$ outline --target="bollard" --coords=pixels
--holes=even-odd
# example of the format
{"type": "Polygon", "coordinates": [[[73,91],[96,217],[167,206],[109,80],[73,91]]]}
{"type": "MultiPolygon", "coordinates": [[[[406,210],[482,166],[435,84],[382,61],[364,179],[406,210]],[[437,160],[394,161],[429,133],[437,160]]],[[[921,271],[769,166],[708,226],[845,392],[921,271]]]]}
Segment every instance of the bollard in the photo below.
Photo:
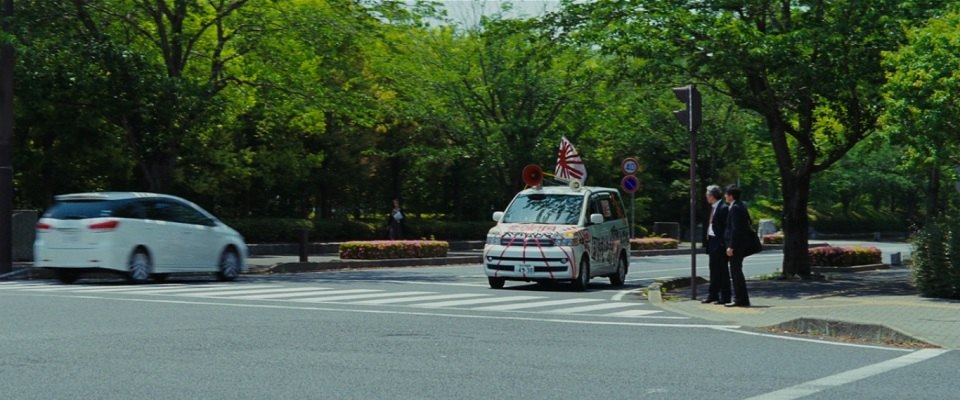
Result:
{"type": "Polygon", "coordinates": [[[890,265],[893,266],[901,266],[902,264],[901,257],[901,253],[899,252],[895,252],[890,254],[890,265]]]}
{"type": "Polygon", "coordinates": [[[308,262],[308,253],[307,249],[308,245],[308,237],[309,231],[304,229],[305,230],[301,230],[300,240],[299,247],[299,262],[304,263],[308,262]]]}

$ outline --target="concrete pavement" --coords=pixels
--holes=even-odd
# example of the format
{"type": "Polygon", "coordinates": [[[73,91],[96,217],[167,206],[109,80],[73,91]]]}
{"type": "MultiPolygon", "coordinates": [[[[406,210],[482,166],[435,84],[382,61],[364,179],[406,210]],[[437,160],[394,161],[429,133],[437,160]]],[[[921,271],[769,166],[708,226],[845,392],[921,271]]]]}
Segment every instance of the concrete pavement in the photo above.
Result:
{"type": "MultiPolygon", "coordinates": [[[[960,349],[960,301],[925,298],[918,295],[911,283],[911,270],[907,267],[895,267],[891,269],[827,274],[825,281],[793,281],[748,279],[747,285],[751,303],[749,308],[729,308],[713,304],[701,304],[699,300],[690,300],[690,288],[678,288],[668,293],[672,299],[656,304],[661,308],[696,318],[757,328],[774,326],[801,319],[842,322],[848,324],[878,325],[892,329],[915,339],[945,348],[960,349]]],[[[700,287],[701,298],[705,296],[706,287],[700,287]]]]}

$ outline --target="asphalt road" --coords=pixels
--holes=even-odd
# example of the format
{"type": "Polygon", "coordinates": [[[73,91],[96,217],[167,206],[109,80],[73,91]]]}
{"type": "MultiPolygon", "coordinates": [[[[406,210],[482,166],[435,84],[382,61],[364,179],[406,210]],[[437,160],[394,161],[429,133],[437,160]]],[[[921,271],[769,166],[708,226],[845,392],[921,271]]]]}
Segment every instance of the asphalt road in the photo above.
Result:
{"type": "Polygon", "coordinates": [[[953,399],[960,388],[955,379],[960,353],[935,350],[914,351],[803,340],[766,334],[662,312],[629,293],[666,269],[689,267],[689,256],[635,260],[627,289],[613,289],[603,280],[595,280],[586,292],[575,292],[566,287],[512,283],[504,290],[489,290],[477,265],[441,267],[363,270],[272,276],[252,276],[224,284],[200,278],[178,279],[162,285],[127,286],[119,281],[81,281],[76,285],[61,285],[52,281],[0,282],[0,391],[3,399],[261,399],[265,398],[396,399],[582,398],[769,399],[817,398],[872,399],[880,398],[953,399]]]}

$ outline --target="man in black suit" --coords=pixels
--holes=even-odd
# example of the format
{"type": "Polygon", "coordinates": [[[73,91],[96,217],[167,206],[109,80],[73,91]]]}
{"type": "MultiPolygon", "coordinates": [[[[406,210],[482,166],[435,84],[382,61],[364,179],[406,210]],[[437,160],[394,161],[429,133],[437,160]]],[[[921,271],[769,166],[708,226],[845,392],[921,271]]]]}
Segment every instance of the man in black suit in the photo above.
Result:
{"type": "Polygon", "coordinates": [[[712,303],[723,304],[731,302],[731,288],[728,261],[724,239],[726,223],[729,209],[723,200],[723,195],[719,186],[715,185],[707,186],[706,198],[711,207],[710,216],[707,221],[706,240],[704,246],[709,256],[710,280],[709,295],[700,302],[707,304],[712,303]]]}
{"type": "Polygon", "coordinates": [[[728,307],[749,307],[750,303],[743,271],[743,262],[748,245],[751,239],[750,220],[749,213],[746,207],[740,200],[741,190],[735,185],[729,185],[725,192],[725,199],[729,205],[724,237],[726,246],[726,254],[729,258],[730,272],[733,281],[734,301],[724,304],[728,307]]]}

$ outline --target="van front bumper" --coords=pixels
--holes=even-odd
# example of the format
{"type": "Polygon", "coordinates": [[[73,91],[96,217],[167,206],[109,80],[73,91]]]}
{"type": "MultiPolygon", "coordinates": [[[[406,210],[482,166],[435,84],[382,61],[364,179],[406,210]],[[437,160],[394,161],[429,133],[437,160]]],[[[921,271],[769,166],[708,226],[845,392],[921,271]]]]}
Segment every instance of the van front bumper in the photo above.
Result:
{"type": "Polygon", "coordinates": [[[483,262],[485,274],[489,277],[522,280],[571,280],[576,278],[577,264],[578,260],[576,248],[570,247],[559,247],[541,248],[533,247],[489,245],[485,247],[483,262]]]}

